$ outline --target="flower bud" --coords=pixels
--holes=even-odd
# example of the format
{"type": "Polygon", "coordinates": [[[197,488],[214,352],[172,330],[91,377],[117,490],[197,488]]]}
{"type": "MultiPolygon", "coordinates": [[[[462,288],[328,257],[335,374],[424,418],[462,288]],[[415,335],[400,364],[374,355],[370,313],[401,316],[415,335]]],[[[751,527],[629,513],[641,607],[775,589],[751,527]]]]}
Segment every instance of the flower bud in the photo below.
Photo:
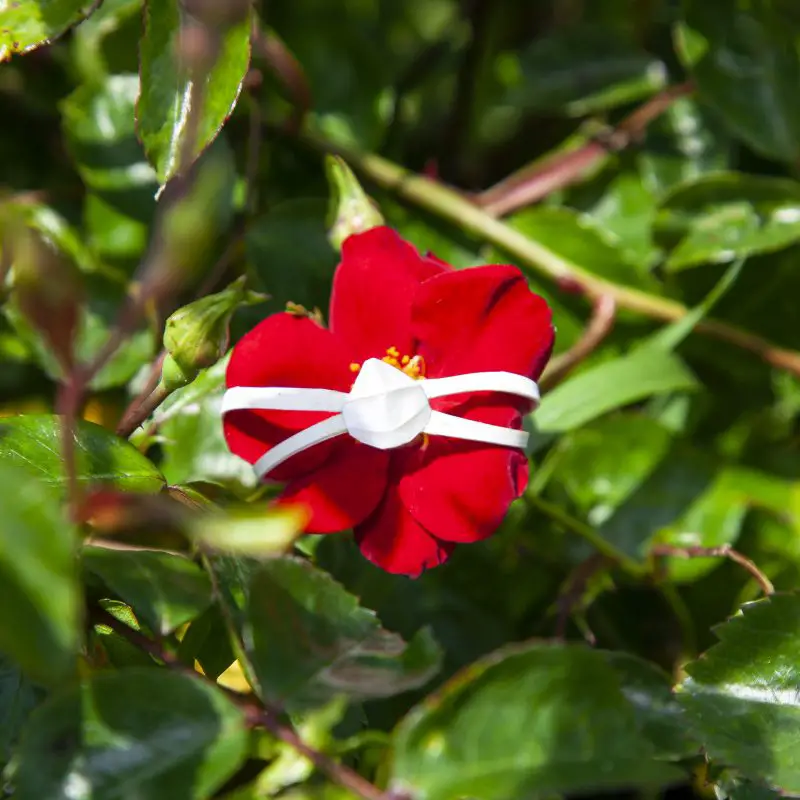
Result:
{"type": "Polygon", "coordinates": [[[374,201],[366,194],[352,171],[342,158],[335,156],[326,156],[326,171],[332,192],[329,214],[329,240],[336,250],[340,251],[344,240],[353,234],[359,233],[384,224],[384,220],[374,201]]]}
{"type": "Polygon", "coordinates": [[[7,229],[14,296],[18,309],[32,327],[43,337],[65,373],[69,371],[73,362],[73,344],[79,323],[81,302],[83,295],[80,275],[76,267],[64,256],[45,241],[40,234],[22,223],[9,225],[7,229]]]}
{"type": "Polygon", "coordinates": [[[168,390],[172,391],[191,382],[201,370],[214,364],[224,355],[228,345],[230,318],[239,307],[258,303],[267,299],[266,295],[244,289],[245,277],[242,276],[222,291],[197,300],[175,311],[167,320],[163,340],[167,353],[162,370],[161,382],[168,390]]]}

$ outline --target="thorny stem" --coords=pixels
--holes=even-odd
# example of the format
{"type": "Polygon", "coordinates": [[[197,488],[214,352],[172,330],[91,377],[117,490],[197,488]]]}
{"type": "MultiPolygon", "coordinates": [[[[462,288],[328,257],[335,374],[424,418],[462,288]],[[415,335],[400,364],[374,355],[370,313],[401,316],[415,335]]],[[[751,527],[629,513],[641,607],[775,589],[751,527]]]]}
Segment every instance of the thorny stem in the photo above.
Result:
{"type": "Polygon", "coordinates": [[[651,555],[658,557],[670,557],[687,558],[714,557],[726,558],[742,566],[756,581],[765,595],[772,595],[775,590],[773,585],[769,579],[758,567],[753,561],[726,544],[714,547],[692,546],[685,547],[666,545],[657,545],[652,548],[651,555]]]}
{"type": "Polygon", "coordinates": [[[625,149],[643,136],[648,125],[664,112],[678,99],[692,93],[694,86],[689,82],[666,88],[633,112],[612,130],[594,138],[579,148],[565,153],[559,153],[532,167],[526,167],[472,199],[492,216],[503,216],[519,208],[532,204],[558,189],[563,188],[581,179],[587,171],[610,154],[625,149]]]}
{"type": "Polygon", "coordinates": [[[148,397],[126,411],[116,429],[117,436],[127,438],[136,430],[172,392],[161,383],[159,383],[148,397]]]}
{"type": "MultiPolygon", "coordinates": [[[[374,183],[413,205],[426,210],[459,226],[462,230],[494,245],[516,259],[521,266],[536,275],[558,283],[567,283],[578,287],[588,299],[594,301],[605,295],[612,297],[618,306],[655,319],[671,322],[682,319],[688,312],[687,307],[679,302],[613,283],[563,258],[556,253],[487,213],[453,190],[429,178],[418,175],[382,157],[333,142],[316,133],[307,132],[302,139],[318,150],[337,154],[374,183]]],[[[756,355],[771,366],[789,371],[800,376],[800,353],[778,347],[762,337],[721,321],[706,319],[699,322],[695,328],[697,332],[735,345],[756,355]]]]}
{"type": "Polygon", "coordinates": [[[608,295],[603,295],[596,300],[589,323],[578,341],[566,352],[552,359],[549,363],[539,383],[542,390],[550,390],[560,383],[573,368],[588,357],[602,342],[612,330],[615,318],[616,304],[614,298],[608,295]]]}
{"type": "Polygon", "coordinates": [[[103,610],[97,610],[92,615],[92,622],[107,626],[139,649],[161,662],[168,668],[187,675],[197,680],[202,680],[212,684],[221,691],[225,691],[228,698],[243,710],[248,727],[261,727],[308,759],[315,767],[341,786],[367,800],[402,800],[392,793],[383,791],[355,771],[307,745],[290,725],[282,722],[279,710],[266,707],[250,696],[228,691],[181,661],[178,657],[159,642],[151,639],[103,610]]]}

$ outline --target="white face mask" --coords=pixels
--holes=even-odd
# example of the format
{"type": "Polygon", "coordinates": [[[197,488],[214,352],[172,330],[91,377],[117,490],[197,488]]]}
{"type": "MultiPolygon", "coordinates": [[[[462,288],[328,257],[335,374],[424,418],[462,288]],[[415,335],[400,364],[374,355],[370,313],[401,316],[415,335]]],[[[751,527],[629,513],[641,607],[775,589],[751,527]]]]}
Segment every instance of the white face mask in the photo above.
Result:
{"type": "Polygon", "coordinates": [[[537,405],[540,399],[538,385],[522,375],[506,372],[481,372],[435,379],[417,380],[384,361],[373,358],[364,362],[349,393],[326,389],[273,387],[235,387],[227,390],[223,398],[222,413],[238,410],[265,410],[334,412],[334,415],[295,434],[273,447],[253,465],[260,479],[286,460],[320,443],[342,435],[348,435],[360,442],[382,450],[398,448],[425,434],[524,449],[529,441],[526,432],[453,416],[431,409],[429,400],[457,394],[477,392],[503,393],[526,399],[537,405]]]}

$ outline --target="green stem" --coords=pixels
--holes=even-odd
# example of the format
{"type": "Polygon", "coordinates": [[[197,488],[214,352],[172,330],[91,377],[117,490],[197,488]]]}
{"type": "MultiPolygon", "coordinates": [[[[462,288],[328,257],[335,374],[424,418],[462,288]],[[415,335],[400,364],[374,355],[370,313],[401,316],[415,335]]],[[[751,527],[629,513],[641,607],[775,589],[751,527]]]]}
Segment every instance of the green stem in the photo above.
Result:
{"type": "Polygon", "coordinates": [[[555,504],[548,501],[537,495],[527,492],[524,497],[529,506],[539,511],[569,532],[577,535],[585,540],[598,552],[616,563],[626,572],[632,576],[642,578],[648,574],[647,566],[636,561],[600,535],[594,528],[571,515],[555,504]]]}
{"type": "MultiPolygon", "coordinates": [[[[354,168],[376,184],[409,203],[451,222],[467,232],[503,250],[518,261],[520,266],[537,275],[553,281],[576,284],[592,301],[604,296],[611,296],[618,307],[625,308],[652,318],[671,322],[682,318],[690,311],[682,303],[608,281],[567,260],[491,215],[455,191],[433,180],[416,174],[379,156],[332,142],[313,132],[306,132],[303,139],[316,149],[340,155],[354,168]]],[[[784,349],[753,333],[717,320],[709,319],[697,323],[696,331],[739,347],[755,354],[770,365],[800,375],[800,353],[784,349]]]]}

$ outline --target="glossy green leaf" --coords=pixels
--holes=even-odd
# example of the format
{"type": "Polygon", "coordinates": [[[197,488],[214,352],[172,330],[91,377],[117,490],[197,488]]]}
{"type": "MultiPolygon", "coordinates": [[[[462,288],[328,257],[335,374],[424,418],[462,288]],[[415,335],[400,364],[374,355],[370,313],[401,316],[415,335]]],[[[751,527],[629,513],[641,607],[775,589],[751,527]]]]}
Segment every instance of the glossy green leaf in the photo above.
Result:
{"type": "Polygon", "coordinates": [[[247,737],[243,714],[221,691],[198,678],[154,668],[137,668],[97,674],[51,697],[31,718],[20,747],[15,796],[23,800],[38,798],[95,798],[99,800],[140,797],[155,800],[203,800],[210,797],[236,771],[246,755],[247,737]]]}
{"type": "MultiPolygon", "coordinates": [[[[186,23],[185,12],[172,0],[147,0],[145,8],[145,30],[141,45],[140,73],[141,91],[137,107],[137,130],[149,159],[155,168],[160,181],[165,182],[181,169],[182,148],[187,134],[188,103],[192,94],[192,78],[178,56],[176,48],[181,25],[186,23]]],[[[205,149],[217,135],[235,107],[250,60],[251,19],[247,14],[243,20],[227,30],[211,31],[212,36],[219,35],[219,53],[203,85],[199,116],[196,122],[192,160],[205,149]]]]}
{"type": "Polygon", "coordinates": [[[743,175],[736,173],[720,173],[706,176],[679,186],[666,197],[656,218],[656,234],[666,246],[675,245],[666,262],[666,268],[674,271],[706,263],[728,262],[738,258],[782,249],[800,240],[800,183],[786,179],[743,175]]]}
{"type": "Polygon", "coordinates": [[[130,606],[136,615],[157,634],[165,635],[198,616],[211,602],[212,589],[209,577],[203,569],[189,559],[179,555],[164,552],[143,550],[122,550],[88,546],[81,551],[84,568],[101,579],[104,584],[130,606]]]}
{"type": "Polygon", "coordinates": [[[141,19],[141,0],[103,0],[95,12],[74,31],[72,38],[73,61],[85,82],[102,82],[104,76],[112,74],[123,74],[130,71],[126,62],[120,63],[120,57],[125,60],[129,55],[126,48],[120,46],[121,42],[126,44],[129,29],[137,33],[141,19]]]}
{"type": "Polygon", "coordinates": [[[653,395],[696,388],[696,380],[679,358],[665,351],[643,349],[588,369],[572,378],[545,395],[539,408],[533,416],[536,430],[542,434],[564,432],[578,427],[611,411],[631,404],[653,395]]]}
{"type": "Polygon", "coordinates": [[[263,697],[269,701],[299,707],[320,705],[338,694],[364,699],[390,696],[425,684],[438,670],[442,651],[425,628],[408,645],[397,635],[382,628],[374,613],[359,606],[357,599],[325,573],[300,560],[287,557],[268,561],[253,575],[249,596],[244,640],[263,697]]]}
{"type": "Polygon", "coordinates": [[[720,113],[732,131],[756,151],[771,158],[794,161],[800,156],[800,113],[796,101],[796,87],[800,81],[800,23],[786,13],[779,0],[764,0],[758,3],[750,3],[743,0],[689,0],[684,4],[686,28],[683,33],[682,53],[697,85],[700,97],[720,113]]]}
{"type": "Polygon", "coordinates": [[[740,613],[715,630],[720,641],[698,660],[685,666],[689,677],[682,685],[678,697],[687,712],[693,731],[711,758],[719,763],[735,765],[747,777],[764,780],[784,793],[793,794],[800,792],[800,755],[796,746],[800,731],[800,595],[786,594],[745,605],[740,613]]]}
{"type": "Polygon", "coordinates": [[[509,220],[510,225],[569,262],[586,269],[599,276],[618,283],[639,287],[651,291],[657,291],[658,285],[644,264],[631,261],[623,252],[613,238],[603,232],[602,228],[587,215],[582,215],[570,209],[541,206],[536,206],[514,214],[509,220]]]}
{"type": "Polygon", "coordinates": [[[655,751],[642,733],[643,721],[625,697],[618,676],[603,654],[584,647],[535,644],[504,649],[471,665],[404,718],[395,733],[395,753],[390,787],[427,800],[452,800],[464,796],[485,800],[618,787],[656,785],[678,774],[655,760],[655,751]]]}
{"type": "MultiPolygon", "coordinates": [[[[75,427],[76,477],[79,484],[86,486],[97,484],[109,485],[120,490],[153,493],[160,491],[164,484],[162,475],[152,462],[127,442],[101,426],[80,419],[75,427]]],[[[0,462],[25,469],[43,483],[62,489],[67,485],[61,450],[61,433],[60,418],[56,415],[28,414],[0,419],[0,462]]]]}
{"type": "Polygon", "coordinates": [[[614,511],[657,467],[669,451],[672,439],[671,432],[652,419],[637,413],[626,413],[595,420],[575,430],[560,440],[552,457],[552,480],[556,483],[583,516],[593,525],[602,524],[614,511]]]}
{"type": "Polygon", "coordinates": [[[137,258],[143,251],[147,241],[147,224],[153,217],[158,180],[155,173],[145,159],[144,153],[135,135],[135,105],[139,90],[139,80],[136,74],[110,75],[106,80],[82,85],[62,102],[61,109],[70,150],[83,181],[92,192],[85,201],[85,221],[89,230],[89,243],[102,257],[137,258]]]}
{"type": "Polygon", "coordinates": [[[545,36],[539,37],[520,54],[521,79],[513,95],[517,105],[537,110],[563,110],[570,114],[581,115],[627,103],[648,95],[662,87],[666,80],[666,70],[663,63],[637,47],[617,31],[596,25],[557,29],[545,36]]]}
{"type": "Polygon", "coordinates": [[[43,683],[52,683],[66,678],[74,669],[77,657],[80,612],[78,583],[74,560],[75,531],[68,522],[62,509],[44,485],[9,459],[0,457],[0,483],[3,487],[3,510],[0,528],[0,649],[18,664],[29,677],[43,683]]]}
{"type": "Polygon", "coordinates": [[[625,652],[602,651],[607,663],[613,667],[619,678],[623,695],[630,704],[643,733],[653,746],[658,759],[675,760],[689,757],[699,752],[701,746],[690,736],[685,712],[675,696],[670,676],[654,664],[625,652]]]}
{"type": "Polygon", "coordinates": [[[648,126],[646,139],[636,154],[636,162],[645,185],[657,198],[677,184],[693,180],[705,174],[723,171],[731,167],[734,155],[733,142],[720,121],[708,107],[694,97],[683,97],[677,99],[655,120],[648,126]]]}
{"type": "Polygon", "coordinates": [[[100,0],[14,0],[3,6],[0,31],[0,62],[10,59],[13,55],[26,53],[57,38],[90,14],[99,4],[100,0]]]}

